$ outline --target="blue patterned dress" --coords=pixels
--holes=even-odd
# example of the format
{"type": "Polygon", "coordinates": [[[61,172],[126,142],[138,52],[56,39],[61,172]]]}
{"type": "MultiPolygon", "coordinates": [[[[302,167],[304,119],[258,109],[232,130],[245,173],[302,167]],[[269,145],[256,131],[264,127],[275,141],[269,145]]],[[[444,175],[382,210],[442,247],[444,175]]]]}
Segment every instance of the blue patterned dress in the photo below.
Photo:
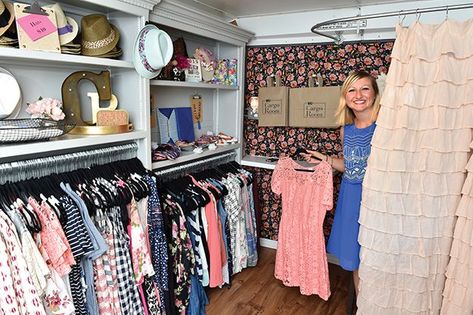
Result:
{"type": "Polygon", "coordinates": [[[362,192],[362,183],[366,170],[367,160],[371,150],[371,140],[377,124],[374,123],[366,128],[358,128],[353,124],[345,125],[344,132],[343,147],[345,171],[343,176],[340,190],[332,229],[327,247],[327,251],[337,257],[343,269],[351,271],[358,269],[360,260],[359,255],[360,245],[358,241],[359,224],[358,222],[362,192]]]}

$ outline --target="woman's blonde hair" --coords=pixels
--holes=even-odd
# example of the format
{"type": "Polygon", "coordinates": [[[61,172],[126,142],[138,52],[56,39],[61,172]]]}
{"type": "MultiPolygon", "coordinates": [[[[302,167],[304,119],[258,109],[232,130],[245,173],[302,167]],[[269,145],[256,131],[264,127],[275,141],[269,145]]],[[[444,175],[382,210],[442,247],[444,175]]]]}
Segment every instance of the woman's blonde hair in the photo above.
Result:
{"type": "Polygon", "coordinates": [[[335,117],[337,118],[337,122],[342,126],[349,124],[354,123],[355,116],[352,110],[347,105],[345,100],[347,92],[353,83],[360,79],[369,78],[373,89],[375,93],[375,98],[373,106],[372,117],[371,116],[372,122],[376,120],[380,108],[379,95],[379,89],[376,80],[373,76],[368,73],[364,71],[355,71],[348,76],[342,85],[338,108],[335,117]]]}

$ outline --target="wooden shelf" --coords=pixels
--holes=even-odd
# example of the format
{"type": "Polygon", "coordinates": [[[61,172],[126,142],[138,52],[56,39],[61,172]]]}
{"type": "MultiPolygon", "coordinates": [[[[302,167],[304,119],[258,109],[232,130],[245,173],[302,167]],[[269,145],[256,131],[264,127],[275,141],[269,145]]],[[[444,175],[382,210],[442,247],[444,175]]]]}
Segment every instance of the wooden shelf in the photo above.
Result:
{"type": "Polygon", "coordinates": [[[184,88],[182,87],[195,88],[215,89],[218,90],[238,90],[238,86],[223,85],[206,83],[200,82],[189,82],[181,81],[161,80],[150,80],[151,87],[152,86],[175,87],[184,88]]]}
{"type": "Polygon", "coordinates": [[[221,146],[217,146],[217,149],[212,151],[205,149],[202,153],[186,152],[182,152],[180,157],[175,160],[168,160],[156,162],[153,162],[152,166],[153,170],[156,170],[176,165],[183,163],[190,162],[194,160],[200,159],[204,157],[208,157],[222,153],[238,149],[242,146],[239,142],[238,144],[233,144],[221,146]]]}

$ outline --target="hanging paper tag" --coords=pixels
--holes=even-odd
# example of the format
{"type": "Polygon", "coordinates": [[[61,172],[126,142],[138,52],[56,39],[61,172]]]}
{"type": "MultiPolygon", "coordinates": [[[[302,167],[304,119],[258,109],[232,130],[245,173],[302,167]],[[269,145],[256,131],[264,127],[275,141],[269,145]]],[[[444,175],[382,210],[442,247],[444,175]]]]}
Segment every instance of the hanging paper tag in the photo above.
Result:
{"type": "Polygon", "coordinates": [[[201,127],[202,113],[202,100],[200,95],[194,95],[193,97],[192,95],[191,102],[192,112],[193,122],[198,124],[198,128],[200,131],[201,127]]]}
{"type": "Polygon", "coordinates": [[[31,40],[35,41],[48,35],[56,31],[57,29],[54,25],[49,19],[48,16],[42,15],[32,14],[28,14],[18,19],[17,22],[20,26],[26,33],[31,40]]]}

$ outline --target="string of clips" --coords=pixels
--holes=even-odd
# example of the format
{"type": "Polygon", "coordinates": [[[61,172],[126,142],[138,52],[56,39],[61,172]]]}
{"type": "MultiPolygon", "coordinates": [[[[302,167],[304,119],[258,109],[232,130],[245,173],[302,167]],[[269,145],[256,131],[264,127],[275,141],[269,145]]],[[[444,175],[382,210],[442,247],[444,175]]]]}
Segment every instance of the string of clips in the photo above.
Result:
{"type": "Polygon", "coordinates": [[[183,176],[189,173],[198,172],[218,166],[235,160],[236,152],[232,151],[206,158],[203,158],[192,162],[153,171],[161,182],[164,182],[173,180],[183,176]]]}
{"type": "Polygon", "coordinates": [[[137,143],[134,142],[112,146],[56,155],[18,161],[8,162],[0,164],[0,185],[9,181],[13,182],[45,176],[55,173],[63,173],[83,168],[87,168],[92,166],[105,164],[121,160],[130,159],[136,157],[138,147],[137,143]]]}
{"type": "Polygon", "coordinates": [[[473,8],[473,3],[468,3],[466,4],[450,5],[421,8],[405,10],[395,11],[376,13],[364,15],[358,15],[350,17],[333,19],[316,24],[311,28],[311,32],[321,36],[329,38],[333,40],[338,44],[341,44],[343,41],[340,32],[336,32],[336,35],[331,35],[323,32],[319,29],[323,27],[338,23],[348,22],[380,18],[396,16],[403,16],[415,14],[420,16],[420,14],[425,13],[444,11],[446,12],[446,16],[448,17],[448,11],[466,9],[473,8]]]}

